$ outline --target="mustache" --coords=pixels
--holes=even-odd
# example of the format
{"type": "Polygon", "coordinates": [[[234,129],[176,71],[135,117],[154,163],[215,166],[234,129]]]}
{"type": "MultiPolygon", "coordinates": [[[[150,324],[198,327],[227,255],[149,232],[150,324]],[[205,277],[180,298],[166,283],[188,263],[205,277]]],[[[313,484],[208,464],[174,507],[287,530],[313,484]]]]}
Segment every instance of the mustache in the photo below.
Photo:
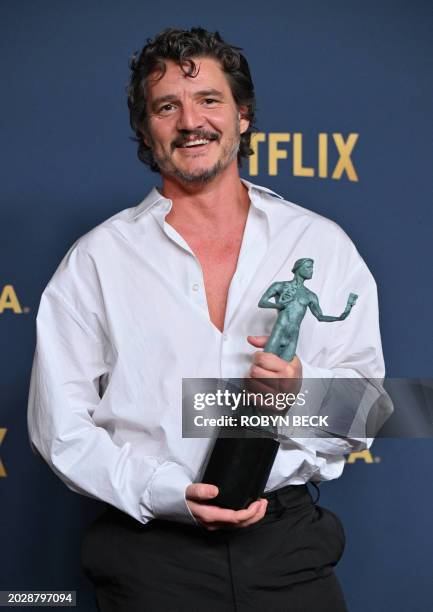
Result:
{"type": "Polygon", "coordinates": [[[178,147],[182,146],[192,139],[205,139],[211,141],[218,141],[220,137],[218,133],[206,131],[207,130],[198,130],[188,131],[184,130],[171,144],[172,150],[178,147]]]}

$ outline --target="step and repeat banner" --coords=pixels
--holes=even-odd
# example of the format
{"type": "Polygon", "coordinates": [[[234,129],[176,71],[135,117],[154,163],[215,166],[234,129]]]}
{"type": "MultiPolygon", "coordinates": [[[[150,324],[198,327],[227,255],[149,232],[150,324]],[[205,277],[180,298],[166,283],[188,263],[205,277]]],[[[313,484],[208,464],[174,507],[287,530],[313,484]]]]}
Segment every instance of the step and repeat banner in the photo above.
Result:
{"type": "MultiPolygon", "coordinates": [[[[41,2],[2,3],[0,10],[2,94],[0,124],[2,147],[0,273],[1,394],[0,418],[0,590],[75,590],[79,611],[96,611],[93,594],[79,566],[80,542],[84,528],[103,508],[98,502],[71,492],[29,448],[26,424],[27,394],[35,341],[35,319],[41,294],[63,255],[77,238],[119,210],[136,205],[159,179],[138,161],[129,125],[125,89],[129,75],[128,62],[133,52],[166,26],[218,30],[227,41],[242,48],[250,64],[257,95],[257,124],[253,142],[254,154],[242,168],[242,176],[337,222],[349,234],[375,277],[379,293],[382,338],[388,376],[414,379],[432,377],[433,351],[432,317],[433,289],[431,266],[433,247],[431,113],[432,37],[433,14],[429,2],[291,2],[218,2],[216,6],[194,0],[184,6],[172,0],[162,6],[138,1],[73,3],[46,0],[41,2]]],[[[320,502],[341,516],[347,533],[347,548],[338,570],[351,612],[428,611],[432,602],[431,471],[433,444],[430,438],[408,439],[377,439],[370,450],[349,455],[342,478],[322,485],[320,502]]]]}

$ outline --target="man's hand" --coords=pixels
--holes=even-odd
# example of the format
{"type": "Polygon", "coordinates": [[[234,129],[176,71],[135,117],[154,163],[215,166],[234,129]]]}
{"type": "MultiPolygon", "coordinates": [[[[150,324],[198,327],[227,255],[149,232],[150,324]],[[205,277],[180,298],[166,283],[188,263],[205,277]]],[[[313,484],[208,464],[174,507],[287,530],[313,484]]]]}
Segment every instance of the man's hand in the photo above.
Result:
{"type": "Polygon", "coordinates": [[[213,485],[201,483],[195,483],[188,486],[186,490],[186,497],[187,503],[192,513],[198,522],[202,524],[207,530],[212,531],[222,528],[242,528],[254,524],[264,517],[268,503],[266,499],[261,499],[254,502],[247,508],[243,510],[233,510],[210,505],[206,504],[206,501],[215,497],[218,495],[218,488],[213,485]]]}
{"type": "MultiPolygon", "coordinates": [[[[263,392],[281,392],[297,394],[301,388],[302,382],[302,364],[296,355],[290,363],[271,353],[261,351],[254,352],[253,361],[249,374],[252,379],[271,379],[269,388],[262,384],[258,383],[254,385],[254,388],[263,392]],[[278,379],[286,379],[282,384],[278,384],[278,379]]],[[[264,348],[269,336],[248,336],[247,339],[249,343],[258,348],[264,348]]]]}

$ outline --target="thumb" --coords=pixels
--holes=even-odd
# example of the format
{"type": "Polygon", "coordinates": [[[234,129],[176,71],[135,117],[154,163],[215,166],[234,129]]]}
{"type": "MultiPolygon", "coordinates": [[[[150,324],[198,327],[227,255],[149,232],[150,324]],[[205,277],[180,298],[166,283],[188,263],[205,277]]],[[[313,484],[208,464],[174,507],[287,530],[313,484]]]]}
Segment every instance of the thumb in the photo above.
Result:
{"type": "Polygon", "coordinates": [[[202,483],[193,483],[187,487],[186,492],[186,498],[192,500],[199,501],[203,501],[214,498],[218,495],[219,491],[218,487],[214,485],[202,483]]]}
{"type": "Polygon", "coordinates": [[[247,339],[250,344],[258,348],[264,348],[269,337],[264,335],[262,336],[247,336],[247,339]]]}

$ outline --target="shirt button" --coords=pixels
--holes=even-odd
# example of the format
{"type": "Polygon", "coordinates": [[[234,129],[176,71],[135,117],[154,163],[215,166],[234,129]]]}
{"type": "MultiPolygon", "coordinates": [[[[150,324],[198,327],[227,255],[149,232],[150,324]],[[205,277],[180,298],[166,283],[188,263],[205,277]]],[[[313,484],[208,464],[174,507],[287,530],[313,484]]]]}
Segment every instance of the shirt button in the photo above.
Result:
{"type": "Polygon", "coordinates": [[[194,291],[198,291],[199,289],[199,285],[198,283],[194,283],[192,286],[192,290],[194,291]]]}
{"type": "Polygon", "coordinates": [[[228,339],[228,335],[227,333],[223,333],[222,337],[224,341],[227,341],[228,339]]]}

